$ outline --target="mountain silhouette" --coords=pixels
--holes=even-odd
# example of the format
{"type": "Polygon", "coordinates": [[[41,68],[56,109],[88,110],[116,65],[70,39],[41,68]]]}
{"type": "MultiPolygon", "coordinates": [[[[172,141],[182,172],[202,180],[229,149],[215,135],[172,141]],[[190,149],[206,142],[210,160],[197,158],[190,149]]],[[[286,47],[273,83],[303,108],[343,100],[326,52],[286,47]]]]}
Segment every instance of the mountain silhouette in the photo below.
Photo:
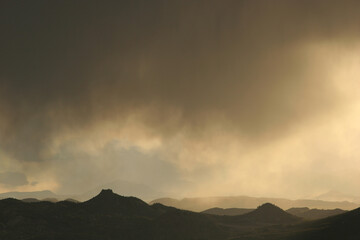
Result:
{"type": "Polygon", "coordinates": [[[160,197],[166,195],[165,193],[159,192],[148,185],[136,183],[128,181],[120,180],[116,180],[114,181],[102,184],[89,190],[77,195],[72,197],[78,200],[85,201],[97,194],[103,189],[112,189],[113,193],[118,193],[122,195],[129,196],[134,196],[142,199],[143,200],[149,201],[155,198],[160,197]]]}
{"type": "Polygon", "coordinates": [[[191,239],[224,239],[229,235],[222,227],[217,224],[216,220],[206,215],[177,209],[159,204],[149,205],[140,199],[133,197],[125,197],[114,193],[109,189],[101,191],[98,195],[87,201],[78,203],[67,201],[60,201],[55,203],[42,201],[36,202],[26,202],[11,198],[0,200],[0,239],[12,240],[23,239],[31,239],[42,240],[52,239],[56,240],[69,239],[86,240],[105,239],[109,240],[122,239],[155,239],[170,239],[174,240],[191,239]]]}
{"type": "Polygon", "coordinates": [[[159,215],[156,210],[143,201],[137,198],[133,197],[126,197],[113,193],[113,191],[109,189],[101,191],[98,195],[89,200],[84,202],[82,205],[87,211],[92,212],[96,212],[117,214],[127,216],[134,216],[153,217],[159,215]]]}
{"type": "Polygon", "coordinates": [[[96,240],[100,239],[113,240],[121,239],[126,240],[146,239],[151,240],[176,240],[199,239],[214,240],[235,239],[240,240],[244,239],[263,240],[296,240],[305,239],[309,240],[326,239],[360,239],[360,208],[343,214],[314,221],[303,221],[299,218],[288,213],[273,204],[267,203],[248,213],[236,216],[222,216],[199,213],[178,209],[158,204],[149,205],[138,198],[121,196],[108,189],[102,191],[96,196],[87,201],[78,203],[69,201],[49,202],[44,201],[32,202],[26,202],[11,198],[0,200],[0,239],[9,240],[27,239],[38,240],[61,240],[65,239],[74,240],[96,240]]]}
{"type": "Polygon", "coordinates": [[[261,223],[282,224],[288,224],[298,222],[301,220],[297,217],[286,212],[280,208],[270,203],[265,203],[253,211],[243,215],[241,216],[249,221],[251,221],[261,223]]]}
{"type": "Polygon", "coordinates": [[[250,212],[241,215],[231,216],[219,216],[213,215],[214,219],[219,223],[225,226],[229,227],[233,229],[240,229],[246,231],[250,229],[262,228],[267,227],[271,227],[277,225],[282,225],[284,226],[299,223],[303,220],[298,217],[292,215],[286,212],[280,208],[270,203],[265,203],[254,210],[250,212]]]}

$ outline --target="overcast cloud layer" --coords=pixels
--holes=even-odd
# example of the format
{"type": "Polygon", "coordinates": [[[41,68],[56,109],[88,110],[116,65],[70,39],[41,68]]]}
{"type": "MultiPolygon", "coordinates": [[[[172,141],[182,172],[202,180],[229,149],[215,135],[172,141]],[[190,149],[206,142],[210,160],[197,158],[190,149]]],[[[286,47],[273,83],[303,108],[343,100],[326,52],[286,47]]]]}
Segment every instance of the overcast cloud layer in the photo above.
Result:
{"type": "Polygon", "coordinates": [[[331,190],[338,190],[360,195],[356,182],[360,181],[359,150],[357,145],[359,141],[360,99],[357,95],[360,58],[357,54],[360,49],[360,1],[290,1],[208,1],[66,1],[60,2],[38,1],[3,1],[0,5],[0,170],[0,191],[48,189],[64,193],[72,193],[118,179],[147,184],[160,191],[171,192],[174,196],[197,195],[258,195],[295,197],[307,197],[331,190]]]}

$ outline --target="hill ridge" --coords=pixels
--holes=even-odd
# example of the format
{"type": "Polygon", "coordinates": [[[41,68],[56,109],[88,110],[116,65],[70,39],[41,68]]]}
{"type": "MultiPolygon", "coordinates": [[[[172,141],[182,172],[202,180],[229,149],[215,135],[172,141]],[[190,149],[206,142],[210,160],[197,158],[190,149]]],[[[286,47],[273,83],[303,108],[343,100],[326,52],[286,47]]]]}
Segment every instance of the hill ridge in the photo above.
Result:
{"type": "Polygon", "coordinates": [[[253,221],[267,223],[281,224],[285,224],[299,222],[301,219],[289,213],[288,213],[279,207],[271,203],[266,203],[259,206],[258,207],[258,208],[253,211],[243,215],[240,215],[243,217],[253,221]]]}

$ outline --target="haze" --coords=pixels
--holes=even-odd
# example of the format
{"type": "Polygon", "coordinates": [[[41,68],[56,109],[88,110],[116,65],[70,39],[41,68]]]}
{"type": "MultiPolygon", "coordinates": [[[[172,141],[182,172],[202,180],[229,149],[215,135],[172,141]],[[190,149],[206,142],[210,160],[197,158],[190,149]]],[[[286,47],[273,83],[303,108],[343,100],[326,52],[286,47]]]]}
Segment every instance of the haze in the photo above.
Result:
{"type": "Polygon", "coordinates": [[[245,195],[296,198],[309,198],[331,190],[360,195],[358,184],[360,180],[360,94],[360,26],[360,1],[315,0],[233,1],[137,1],[2,1],[0,5],[0,191],[32,191],[49,189],[58,193],[77,193],[117,179],[146,185],[174,197],[193,196],[245,195]]]}

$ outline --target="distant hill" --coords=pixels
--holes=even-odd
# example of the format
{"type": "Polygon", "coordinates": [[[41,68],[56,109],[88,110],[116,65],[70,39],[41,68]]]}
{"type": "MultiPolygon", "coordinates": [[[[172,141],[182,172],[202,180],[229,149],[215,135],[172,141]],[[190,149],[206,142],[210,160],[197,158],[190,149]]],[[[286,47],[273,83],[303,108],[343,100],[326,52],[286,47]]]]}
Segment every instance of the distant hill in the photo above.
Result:
{"type": "Polygon", "coordinates": [[[347,211],[340,209],[311,209],[304,207],[306,208],[291,208],[285,211],[293,215],[309,220],[313,220],[320,219],[324,218],[341,214],[347,212],[347,211]]]}
{"type": "MultiPolygon", "coordinates": [[[[308,220],[315,220],[333,216],[347,212],[346,210],[338,209],[310,209],[306,207],[302,207],[304,208],[291,208],[285,211],[288,213],[301,218],[308,220]]],[[[222,209],[224,208],[211,208],[200,213],[223,216],[234,216],[243,215],[252,211],[254,211],[254,209],[232,208],[222,209]]]]}
{"type": "Polygon", "coordinates": [[[287,209],[295,207],[304,207],[322,209],[335,209],[337,208],[347,210],[351,210],[360,207],[360,205],[355,203],[349,202],[336,202],[317,200],[293,200],[278,198],[260,198],[244,196],[233,196],[229,197],[213,197],[191,198],[185,198],[181,200],[170,198],[162,198],[151,201],[150,203],[160,203],[164,205],[192,211],[201,212],[214,207],[223,208],[254,208],[265,203],[270,202],[278,206],[283,209],[287,209]]]}
{"type": "Polygon", "coordinates": [[[254,231],[263,231],[264,228],[275,226],[284,226],[291,225],[299,223],[303,221],[301,218],[297,217],[286,212],[280,208],[270,203],[265,203],[254,210],[249,212],[245,214],[233,216],[226,216],[212,215],[216,222],[222,226],[226,226],[228,228],[237,235],[240,235],[254,231]]]}
{"type": "Polygon", "coordinates": [[[211,208],[201,212],[201,213],[224,216],[233,216],[242,215],[250,212],[254,210],[254,209],[236,208],[225,208],[227,209],[221,208],[211,208]]]}
{"type": "Polygon", "coordinates": [[[46,190],[44,191],[23,192],[11,192],[1,193],[0,195],[0,199],[10,198],[23,199],[31,198],[36,199],[56,198],[58,198],[60,197],[56,194],[48,190],[46,190]]]}

